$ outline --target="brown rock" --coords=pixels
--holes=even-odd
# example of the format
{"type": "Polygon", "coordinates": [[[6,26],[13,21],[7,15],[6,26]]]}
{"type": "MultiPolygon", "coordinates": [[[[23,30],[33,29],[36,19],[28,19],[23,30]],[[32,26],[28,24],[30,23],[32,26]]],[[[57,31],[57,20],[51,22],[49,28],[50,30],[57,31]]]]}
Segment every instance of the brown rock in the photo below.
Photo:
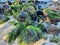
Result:
{"type": "Polygon", "coordinates": [[[57,29],[56,25],[52,24],[47,28],[46,32],[47,30],[47,33],[53,34],[57,34],[58,33],[58,29],[57,29]]]}

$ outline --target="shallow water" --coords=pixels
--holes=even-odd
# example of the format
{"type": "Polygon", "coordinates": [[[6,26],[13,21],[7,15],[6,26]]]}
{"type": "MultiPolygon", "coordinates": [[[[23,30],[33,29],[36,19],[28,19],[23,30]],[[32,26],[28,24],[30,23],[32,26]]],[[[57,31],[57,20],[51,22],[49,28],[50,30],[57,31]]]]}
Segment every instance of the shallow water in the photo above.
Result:
{"type": "Polygon", "coordinates": [[[7,0],[0,0],[0,2],[7,2],[7,0]]]}
{"type": "Polygon", "coordinates": [[[50,38],[54,36],[51,34],[46,34],[48,38],[44,44],[47,45],[59,45],[56,43],[50,42],[50,38]]]}
{"type": "MultiPolygon", "coordinates": [[[[2,0],[0,0],[0,2],[7,2],[7,1],[7,0],[2,0]]],[[[16,0],[9,0],[8,1],[11,1],[9,2],[14,2],[16,0]]]]}
{"type": "Polygon", "coordinates": [[[37,0],[40,1],[53,1],[51,0],[37,0]]]}
{"type": "Polygon", "coordinates": [[[57,28],[60,28],[60,22],[57,23],[57,28]]]}

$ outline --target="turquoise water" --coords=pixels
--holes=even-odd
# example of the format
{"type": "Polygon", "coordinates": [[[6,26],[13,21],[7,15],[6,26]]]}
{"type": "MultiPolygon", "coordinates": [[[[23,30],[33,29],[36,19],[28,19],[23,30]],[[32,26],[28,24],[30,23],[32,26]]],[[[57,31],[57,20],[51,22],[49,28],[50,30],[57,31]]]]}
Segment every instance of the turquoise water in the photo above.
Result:
{"type": "Polygon", "coordinates": [[[0,0],[0,2],[7,2],[7,0],[0,0]]]}
{"type": "Polygon", "coordinates": [[[16,0],[9,0],[7,1],[13,2],[16,0]]]}
{"type": "MultiPolygon", "coordinates": [[[[0,2],[7,2],[7,1],[7,0],[2,0],[0,0],[0,2]]],[[[11,1],[9,2],[14,2],[16,0],[9,0],[8,1],[11,1]]]]}
{"type": "Polygon", "coordinates": [[[37,0],[40,1],[53,1],[51,0],[37,0]]]}

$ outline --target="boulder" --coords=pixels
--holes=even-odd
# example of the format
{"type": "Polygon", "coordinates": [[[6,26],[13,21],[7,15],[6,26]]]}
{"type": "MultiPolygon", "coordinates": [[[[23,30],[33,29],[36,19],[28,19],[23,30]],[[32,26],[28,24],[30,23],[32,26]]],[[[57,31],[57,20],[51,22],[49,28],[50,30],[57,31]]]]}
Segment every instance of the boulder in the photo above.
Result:
{"type": "Polygon", "coordinates": [[[57,24],[60,20],[60,19],[50,19],[51,23],[57,25],[57,24]]]}
{"type": "Polygon", "coordinates": [[[0,4],[0,14],[4,14],[5,11],[5,13],[8,12],[11,8],[9,5],[5,4],[0,4]]]}
{"type": "Polygon", "coordinates": [[[26,21],[27,17],[27,12],[23,11],[21,11],[17,18],[18,21],[22,22],[26,21]]]}
{"type": "Polygon", "coordinates": [[[58,34],[58,30],[56,26],[57,25],[52,24],[46,29],[47,33],[52,34],[58,34]]]}
{"type": "Polygon", "coordinates": [[[29,7],[25,7],[24,6],[23,11],[25,11],[29,14],[27,15],[34,16],[36,15],[36,12],[33,6],[27,6],[29,7]]]}
{"type": "Polygon", "coordinates": [[[3,9],[5,13],[9,11],[11,8],[9,5],[5,4],[3,5],[3,9]]]}

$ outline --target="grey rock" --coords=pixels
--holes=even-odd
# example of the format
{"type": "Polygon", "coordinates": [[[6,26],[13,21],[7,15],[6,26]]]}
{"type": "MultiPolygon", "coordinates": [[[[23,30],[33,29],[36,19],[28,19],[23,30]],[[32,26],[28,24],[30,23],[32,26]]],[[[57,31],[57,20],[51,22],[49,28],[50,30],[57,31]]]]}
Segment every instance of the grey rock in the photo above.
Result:
{"type": "Polygon", "coordinates": [[[20,20],[21,22],[26,20],[27,16],[27,12],[23,11],[21,11],[17,18],[19,22],[20,20]]]}
{"type": "Polygon", "coordinates": [[[0,4],[0,14],[4,14],[4,12],[8,12],[11,8],[9,5],[5,4],[0,4]]]}
{"type": "Polygon", "coordinates": [[[0,16],[0,20],[5,20],[5,15],[3,14],[1,15],[0,16]]]}

